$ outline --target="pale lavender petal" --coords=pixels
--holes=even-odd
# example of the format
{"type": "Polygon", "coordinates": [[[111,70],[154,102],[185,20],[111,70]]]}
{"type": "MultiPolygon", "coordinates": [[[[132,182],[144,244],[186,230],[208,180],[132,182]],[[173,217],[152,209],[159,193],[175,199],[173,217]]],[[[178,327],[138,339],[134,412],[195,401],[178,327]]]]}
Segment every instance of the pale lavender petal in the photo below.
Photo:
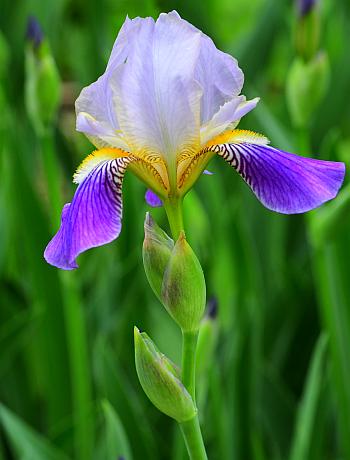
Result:
{"type": "Polygon", "coordinates": [[[234,96],[239,94],[242,88],[244,80],[244,74],[238,66],[237,60],[231,56],[218,50],[210,38],[202,34],[200,58],[196,68],[196,77],[203,89],[203,96],[201,102],[201,122],[204,123],[210,120],[223,104],[229,100],[234,96]]]}
{"type": "MultiPolygon", "coordinates": [[[[189,24],[194,31],[198,31],[201,35],[200,50],[199,58],[196,65],[195,72],[195,78],[200,84],[203,90],[203,96],[201,102],[201,123],[207,123],[219,109],[223,105],[233,97],[239,95],[242,89],[244,81],[244,75],[238,64],[237,60],[228,54],[217,49],[212,39],[196,28],[193,25],[189,24]]],[[[171,14],[178,14],[174,12],[171,14]]]]}
{"type": "Polygon", "coordinates": [[[104,134],[107,129],[111,133],[116,132],[119,128],[117,119],[113,103],[112,93],[110,87],[108,73],[104,73],[97,81],[84,88],[81,92],[75,103],[77,118],[76,130],[89,134],[91,130],[82,123],[83,119],[79,115],[80,113],[87,114],[95,121],[94,135],[104,134]],[[97,132],[100,125],[101,133],[96,132],[97,129],[97,132]]]}
{"type": "Polygon", "coordinates": [[[118,237],[121,229],[122,207],[122,199],[121,192],[124,173],[130,158],[118,158],[99,163],[80,184],[77,189],[72,202],[65,205],[62,212],[61,225],[58,231],[46,248],[44,255],[47,262],[59,268],[67,270],[77,268],[76,257],[85,250],[111,242],[118,237]]]}
{"type": "Polygon", "coordinates": [[[152,207],[159,207],[163,206],[163,203],[156,193],[154,193],[151,189],[147,189],[146,193],[145,194],[145,199],[148,205],[149,205],[152,207]]]}
{"type": "Polygon", "coordinates": [[[141,19],[137,18],[133,20],[127,18],[120,31],[116,40],[104,74],[95,82],[84,88],[75,103],[77,116],[77,122],[76,129],[92,137],[95,144],[95,139],[100,140],[99,147],[104,144],[114,145],[111,140],[119,128],[112,93],[110,82],[112,75],[116,68],[124,63],[128,55],[129,49],[129,34],[137,31],[140,23],[141,19]]]}
{"type": "Polygon", "coordinates": [[[125,137],[133,147],[133,152],[156,152],[165,157],[174,156],[180,151],[189,150],[197,151],[199,143],[200,107],[201,88],[194,78],[194,70],[199,52],[200,34],[192,30],[187,23],[174,14],[161,14],[156,23],[150,18],[143,19],[137,33],[130,36],[130,45],[128,57],[124,65],[117,68],[113,75],[112,82],[114,99],[118,112],[118,121],[125,137]]]}
{"type": "Polygon", "coordinates": [[[205,175],[213,175],[214,173],[206,169],[203,171],[204,176],[205,175]]]}
{"type": "Polygon", "coordinates": [[[192,31],[200,33],[200,50],[199,57],[196,63],[194,78],[199,82],[203,90],[203,94],[201,102],[201,123],[203,124],[209,121],[218,110],[223,105],[233,97],[239,95],[242,89],[244,81],[244,75],[238,64],[237,60],[230,55],[217,49],[211,38],[206,35],[194,26],[181,18],[175,10],[168,14],[175,16],[183,22],[188,24],[192,31]]]}
{"type": "Polygon", "coordinates": [[[336,196],[342,184],[345,173],[345,163],[338,162],[324,161],[303,157],[282,151],[269,146],[245,143],[240,144],[224,144],[215,146],[214,150],[236,169],[265,207],[274,211],[287,214],[302,213],[315,208],[336,196]]]}

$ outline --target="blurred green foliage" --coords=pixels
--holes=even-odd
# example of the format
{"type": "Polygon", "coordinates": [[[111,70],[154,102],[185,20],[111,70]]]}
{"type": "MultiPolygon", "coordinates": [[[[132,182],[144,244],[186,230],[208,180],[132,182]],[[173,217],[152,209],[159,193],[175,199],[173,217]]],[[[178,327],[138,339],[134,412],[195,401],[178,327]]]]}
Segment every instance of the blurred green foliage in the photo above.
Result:
{"type": "MultiPolygon", "coordinates": [[[[103,71],[114,40],[127,13],[130,17],[153,15],[176,8],[182,16],[213,37],[218,46],[238,58],[246,76],[245,95],[263,97],[259,107],[242,121],[241,127],[264,132],[277,147],[317,157],[350,162],[350,57],[348,46],[350,31],[350,4],[347,0],[319,1],[320,49],[328,54],[330,80],[307,126],[295,128],[287,110],[286,83],[296,52],[296,15],[294,2],[285,0],[168,0],[0,0],[0,352],[0,419],[3,430],[0,447],[0,459],[40,460],[63,459],[170,459],[179,460],[187,458],[177,426],[153,407],[141,390],[134,367],[133,324],[147,331],[160,349],[179,364],[180,333],[147,285],[142,263],[143,221],[147,207],[143,200],[144,186],[135,178],[127,174],[124,190],[124,229],[118,241],[82,255],[78,271],[63,273],[43,262],[43,250],[57,226],[60,207],[72,197],[74,187],[70,180],[76,166],[93,148],[82,134],[75,132],[74,101],[82,87],[94,81],[103,71]],[[59,112],[44,134],[34,131],[25,109],[25,32],[28,15],[35,15],[42,25],[62,82],[62,96],[59,112]]],[[[198,382],[204,435],[210,460],[341,460],[350,459],[350,285],[348,275],[350,252],[350,226],[349,191],[346,186],[337,201],[303,216],[280,216],[264,209],[234,172],[218,159],[212,162],[213,177],[203,176],[185,200],[186,233],[205,270],[209,295],[218,298],[219,312],[209,356],[215,356],[210,366],[202,366],[198,382]]],[[[158,224],[167,228],[163,209],[151,211],[158,224]]]]}

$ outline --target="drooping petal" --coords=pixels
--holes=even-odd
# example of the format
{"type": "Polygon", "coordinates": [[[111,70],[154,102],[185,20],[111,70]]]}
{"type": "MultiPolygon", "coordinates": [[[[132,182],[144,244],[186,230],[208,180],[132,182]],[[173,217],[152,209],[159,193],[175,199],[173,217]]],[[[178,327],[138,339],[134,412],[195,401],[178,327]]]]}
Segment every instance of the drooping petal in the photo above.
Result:
{"type": "Polygon", "coordinates": [[[141,22],[137,34],[130,35],[130,50],[125,64],[117,68],[113,75],[112,82],[115,106],[117,107],[118,120],[121,129],[134,153],[141,155],[158,153],[165,158],[174,158],[179,151],[197,151],[199,143],[200,105],[201,87],[194,81],[194,71],[199,52],[200,33],[193,30],[186,21],[181,20],[176,13],[160,14],[156,23],[149,17],[141,22]]]}
{"type": "Polygon", "coordinates": [[[145,194],[145,200],[149,206],[154,207],[159,207],[163,206],[163,203],[156,193],[154,193],[151,189],[147,189],[146,193],[145,194]]]}
{"type": "Polygon", "coordinates": [[[69,270],[77,268],[76,257],[85,250],[111,242],[118,237],[121,229],[122,207],[122,183],[125,170],[131,159],[126,157],[110,159],[104,159],[96,163],[96,157],[91,157],[91,171],[85,163],[85,169],[77,179],[82,179],[77,189],[72,202],[65,205],[62,212],[61,225],[58,231],[46,248],[44,255],[47,262],[59,268],[69,270]]]}
{"type": "Polygon", "coordinates": [[[302,213],[315,208],[336,196],[343,182],[345,171],[345,163],[325,161],[302,157],[276,149],[267,145],[243,142],[241,143],[221,144],[211,147],[215,152],[226,160],[242,177],[265,207],[271,210],[286,214],[302,213]]]}

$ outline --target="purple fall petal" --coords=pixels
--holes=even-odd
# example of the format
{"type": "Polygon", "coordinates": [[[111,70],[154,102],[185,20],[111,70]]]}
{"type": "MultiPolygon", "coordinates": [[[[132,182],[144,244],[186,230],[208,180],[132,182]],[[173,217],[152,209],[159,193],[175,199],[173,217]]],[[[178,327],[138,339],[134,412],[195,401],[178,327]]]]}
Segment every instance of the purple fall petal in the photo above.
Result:
{"type": "Polygon", "coordinates": [[[58,231],[46,248],[44,255],[47,262],[61,269],[70,270],[77,268],[76,257],[85,250],[111,242],[118,237],[121,229],[122,207],[122,199],[121,192],[124,173],[129,160],[124,157],[100,162],[82,182],[77,189],[72,202],[65,205],[62,212],[61,225],[58,231]]]}
{"type": "Polygon", "coordinates": [[[292,214],[305,212],[315,208],[336,196],[342,184],[345,173],[345,163],[338,162],[324,161],[303,157],[282,151],[269,146],[245,143],[239,144],[225,144],[216,146],[217,153],[236,169],[265,207],[271,210],[287,214],[292,214]]]}
{"type": "Polygon", "coordinates": [[[162,201],[151,189],[147,189],[146,193],[145,194],[145,200],[149,206],[154,207],[159,207],[163,206],[163,202],[162,201]]]}

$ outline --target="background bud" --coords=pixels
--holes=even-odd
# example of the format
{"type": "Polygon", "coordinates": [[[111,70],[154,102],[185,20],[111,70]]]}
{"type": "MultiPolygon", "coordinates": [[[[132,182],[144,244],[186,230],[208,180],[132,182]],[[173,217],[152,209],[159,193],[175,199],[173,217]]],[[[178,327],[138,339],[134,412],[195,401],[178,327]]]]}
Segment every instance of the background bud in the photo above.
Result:
{"type": "Polygon", "coordinates": [[[312,10],[315,6],[317,2],[317,0],[297,0],[297,5],[298,13],[300,16],[304,16],[311,12],[312,10]]]}
{"type": "Polygon", "coordinates": [[[217,318],[218,302],[216,297],[211,297],[208,301],[205,316],[201,322],[200,326],[197,346],[196,361],[197,400],[197,404],[201,413],[204,409],[208,398],[208,391],[210,379],[210,372],[212,372],[217,363],[214,356],[218,337],[218,322],[217,318]]]}
{"type": "Polygon", "coordinates": [[[167,310],[184,331],[192,331],[197,330],[205,308],[206,290],[204,275],[200,264],[195,254],[187,242],[184,234],[182,231],[173,250],[166,270],[164,276],[162,288],[162,299],[167,310]]]}
{"type": "Polygon", "coordinates": [[[200,380],[201,376],[206,372],[208,365],[211,361],[213,355],[216,342],[217,330],[217,319],[216,321],[218,304],[216,297],[211,297],[208,301],[206,310],[206,314],[201,323],[200,327],[197,347],[196,370],[198,380],[200,380]]]}
{"type": "Polygon", "coordinates": [[[295,59],[290,69],[287,81],[287,101],[288,107],[294,126],[299,127],[308,127],[312,116],[324,96],[329,84],[329,63],[326,53],[320,52],[310,61],[306,63],[300,58],[295,59]]]}
{"type": "Polygon", "coordinates": [[[43,36],[39,24],[34,18],[30,18],[28,22],[27,33],[27,44],[25,52],[26,82],[25,80],[25,98],[28,115],[37,134],[42,134],[45,129],[51,125],[57,113],[61,97],[61,90],[60,79],[57,68],[49,47],[47,40],[43,36]]]}
{"type": "Polygon", "coordinates": [[[143,245],[143,262],[147,278],[152,289],[161,301],[161,290],[164,273],[174,247],[174,242],[156,223],[147,211],[144,226],[145,237],[143,245]]]}
{"type": "Polygon", "coordinates": [[[34,16],[30,16],[28,19],[26,35],[27,40],[32,42],[35,49],[37,49],[41,43],[43,39],[43,33],[40,25],[38,21],[34,16]]]}
{"type": "Polygon", "coordinates": [[[299,0],[297,4],[297,20],[295,34],[295,43],[298,54],[307,61],[313,58],[319,48],[320,38],[320,33],[321,21],[319,9],[315,6],[317,2],[314,0],[299,0]]]}
{"type": "Polygon", "coordinates": [[[135,352],[135,360],[137,373],[142,387],[144,391],[150,400],[160,411],[173,418],[180,423],[189,420],[194,417],[196,413],[196,409],[191,397],[180,380],[179,372],[175,365],[164,355],[158,350],[150,338],[145,333],[141,333],[135,326],[134,330],[135,352]]]}

